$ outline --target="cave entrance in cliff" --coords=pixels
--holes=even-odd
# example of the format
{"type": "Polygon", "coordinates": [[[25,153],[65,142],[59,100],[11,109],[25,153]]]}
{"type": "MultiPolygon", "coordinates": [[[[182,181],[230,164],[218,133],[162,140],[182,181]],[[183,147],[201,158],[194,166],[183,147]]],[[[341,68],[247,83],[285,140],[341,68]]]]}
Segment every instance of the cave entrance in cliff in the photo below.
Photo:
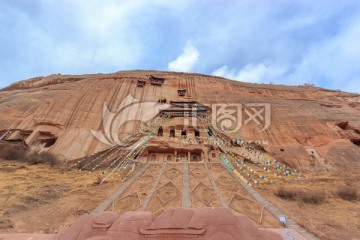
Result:
{"type": "Polygon", "coordinates": [[[19,142],[24,141],[31,135],[33,131],[31,130],[13,130],[12,134],[10,134],[7,138],[8,141],[19,142]]]}
{"type": "Polygon", "coordinates": [[[150,155],[148,159],[149,162],[156,162],[157,160],[157,155],[154,153],[150,155]]]}
{"type": "Polygon", "coordinates": [[[161,125],[158,130],[158,136],[163,136],[163,129],[161,125]]]}
{"type": "Polygon", "coordinates": [[[194,129],[195,135],[195,137],[200,137],[200,132],[198,128],[196,128],[194,129]]]}
{"type": "Polygon", "coordinates": [[[52,138],[48,139],[43,139],[39,140],[39,142],[42,146],[43,144],[43,147],[47,148],[50,147],[56,143],[57,139],[58,138],[52,138]]]}
{"type": "Polygon", "coordinates": [[[46,148],[50,147],[56,143],[57,139],[51,132],[39,131],[37,135],[35,136],[34,137],[32,141],[31,139],[29,144],[34,146],[38,146],[46,148]]]}
{"type": "Polygon", "coordinates": [[[172,162],[173,160],[173,156],[172,155],[168,155],[166,159],[167,162],[172,162]]]}
{"type": "Polygon", "coordinates": [[[181,133],[181,137],[186,138],[187,134],[186,130],[182,130],[181,133]]]}
{"type": "Polygon", "coordinates": [[[200,158],[197,156],[193,156],[192,158],[192,162],[196,162],[200,161],[200,158]]]}
{"type": "Polygon", "coordinates": [[[336,124],[334,124],[344,130],[348,130],[351,129],[348,124],[350,122],[340,122],[336,124]]]}
{"type": "Polygon", "coordinates": [[[360,147],[360,138],[356,138],[358,139],[350,139],[351,142],[355,145],[359,147],[360,147]]]}
{"type": "Polygon", "coordinates": [[[204,157],[202,157],[204,153],[202,150],[198,149],[196,150],[191,150],[189,154],[190,154],[190,156],[189,161],[192,162],[198,162],[202,161],[202,158],[204,157]]]}
{"type": "Polygon", "coordinates": [[[179,154],[178,155],[177,162],[187,162],[188,160],[188,155],[185,153],[181,153],[179,154]]]}
{"type": "Polygon", "coordinates": [[[170,137],[175,137],[175,130],[174,126],[170,126],[170,137]]]}

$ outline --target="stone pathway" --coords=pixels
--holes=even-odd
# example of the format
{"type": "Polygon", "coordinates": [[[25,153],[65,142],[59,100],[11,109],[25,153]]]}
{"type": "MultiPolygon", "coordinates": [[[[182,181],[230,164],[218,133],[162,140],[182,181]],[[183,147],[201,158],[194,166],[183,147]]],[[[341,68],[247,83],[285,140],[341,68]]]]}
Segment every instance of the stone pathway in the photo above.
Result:
{"type": "Polygon", "coordinates": [[[163,166],[160,173],[159,173],[157,178],[153,185],[151,190],[150,191],[148,195],[144,201],[141,207],[140,209],[139,207],[139,211],[145,211],[149,203],[151,198],[156,190],[159,182],[166,168],[167,164],[167,162],[166,161],[164,165],[163,163],[163,166]]]}
{"type": "Polygon", "coordinates": [[[227,208],[228,206],[228,205],[225,201],[215,182],[207,166],[207,164],[208,163],[204,162],[204,166],[207,174],[211,182],[212,186],[212,187],[214,190],[217,196],[221,203],[222,207],[227,208]]]}
{"type": "Polygon", "coordinates": [[[307,240],[314,240],[319,239],[303,228],[294,221],[286,216],[281,210],[277,208],[258,193],[255,189],[250,186],[246,184],[238,178],[236,176],[229,168],[225,166],[223,162],[221,162],[223,166],[233,177],[233,178],[237,180],[237,182],[241,184],[257,202],[261,204],[272,214],[277,218],[280,216],[285,216],[287,221],[286,226],[295,230],[296,231],[307,240]]]}
{"type": "Polygon", "coordinates": [[[189,178],[189,167],[187,162],[186,162],[184,163],[183,164],[183,181],[182,198],[182,207],[187,208],[191,208],[191,198],[189,192],[190,185],[189,178]]]}
{"type": "Polygon", "coordinates": [[[91,213],[92,214],[100,213],[106,211],[111,204],[120,197],[123,192],[135,182],[138,177],[144,173],[147,168],[152,164],[148,163],[147,163],[135,174],[128,180],[121,185],[119,189],[118,189],[108,198],[101,203],[100,203],[98,207],[94,209],[91,213]]]}

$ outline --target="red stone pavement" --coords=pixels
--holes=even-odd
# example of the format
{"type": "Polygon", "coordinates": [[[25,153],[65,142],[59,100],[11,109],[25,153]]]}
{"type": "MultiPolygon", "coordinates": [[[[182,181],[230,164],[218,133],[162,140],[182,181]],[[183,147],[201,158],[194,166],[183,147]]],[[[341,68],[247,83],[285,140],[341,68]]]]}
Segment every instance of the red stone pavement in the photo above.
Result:
{"type": "Polygon", "coordinates": [[[200,209],[178,208],[174,209],[167,209],[164,213],[157,217],[153,213],[149,212],[139,211],[129,212],[119,215],[113,212],[105,212],[91,215],[87,214],[80,217],[74,224],[55,235],[47,234],[26,234],[22,233],[6,234],[0,234],[0,240],[105,240],[113,240],[150,239],[164,240],[175,239],[229,240],[278,240],[289,239],[306,240],[291,229],[269,229],[259,228],[245,215],[233,213],[229,208],[204,208],[200,209]]]}

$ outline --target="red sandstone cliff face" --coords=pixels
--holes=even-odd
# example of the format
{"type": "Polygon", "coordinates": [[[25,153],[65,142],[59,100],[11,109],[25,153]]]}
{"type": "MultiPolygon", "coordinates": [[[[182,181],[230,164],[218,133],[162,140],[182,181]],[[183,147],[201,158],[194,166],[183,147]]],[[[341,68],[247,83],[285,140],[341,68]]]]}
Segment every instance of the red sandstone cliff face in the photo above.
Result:
{"type": "MultiPolygon", "coordinates": [[[[59,155],[63,159],[76,159],[108,147],[93,136],[90,130],[103,130],[103,108],[105,102],[110,111],[116,112],[123,99],[130,95],[141,101],[157,101],[162,98],[171,101],[195,101],[206,104],[228,104],[235,103],[244,106],[255,103],[266,103],[271,106],[270,125],[265,131],[260,131],[262,127],[254,121],[244,124],[247,116],[244,108],[242,114],[242,128],[233,135],[246,140],[257,140],[266,151],[278,159],[302,168],[334,168],[349,167],[360,162],[360,95],[305,86],[297,87],[244,83],[206,75],[150,71],[123,71],[111,74],[96,74],[75,76],[53,75],[46,77],[40,77],[12,84],[0,91],[0,138],[10,129],[5,138],[9,140],[25,140],[28,145],[39,144],[46,147],[45,149],[59,155]],[[148,75],[166,78],[162,87],[149,85],[148,75]],[[137,87],[137,79],[147,80],[147,84],[142,88],[137,87]],[[187,89],[187,94],[182,97],[177,95],[177,89],[187,89]]],[[[147,114],[149,109],[140,107],[131,114],[140,115],[147,114]]],[[[130,125],[125,131],[132,131],[134,126],[130,125]]]]}

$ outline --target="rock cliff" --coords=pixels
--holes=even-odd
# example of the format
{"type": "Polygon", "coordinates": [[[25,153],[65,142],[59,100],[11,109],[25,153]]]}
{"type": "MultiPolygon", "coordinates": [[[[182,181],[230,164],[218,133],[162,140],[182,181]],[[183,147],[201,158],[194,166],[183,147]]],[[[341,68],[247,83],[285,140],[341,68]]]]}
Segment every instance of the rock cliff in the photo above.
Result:
{"type": "MultiPolygon", "coordinates": [[[[189,102],[193,101],[210,106],[238,106],[237,124],[240,128],[231,136],[254,142],[277,159],[301,168],[325,168],[329,170],[336,168],[350,167],[359,163],[360,155],[360,95],[308,86],[291,86],[245,83],[212,76],[198,74],[135,70],[133,71],[123,71],[110,74],[66,75],[52,75],[45,77],[39,77],[15,83],[0,91],[0,140],[23,141],[28,145],[35,145],[58,155],[64,160],[80,158],[110,147],[93,136],[92,131],[104,131],[104,105],[112,112],[124,118],[131,116],[135,119],[149,118],[149,112],[158,113],[159,109],[157,105],[151,110],[147,104],[140,105],[125,112],[120,108],[126,99],[128,105],[137,102],[156,102],[160,100],[189,102]],[[151,85],[149,75],[165,79],[161,86],[151,85]],[[138,80],[142,80],[147,83],[142,87],[137,86],[138,80]],[[186,89],[185,96],[179,96],[178,90],[186,89]]],[[[139,124],[126,124],[117,130],[121,136],[134,132],[139,124]]],[[[161,141],[157,139],[156,144],[163,145],[161,141]]],[[[225,127],[230,122],[225,122],[225,127]]]]}

